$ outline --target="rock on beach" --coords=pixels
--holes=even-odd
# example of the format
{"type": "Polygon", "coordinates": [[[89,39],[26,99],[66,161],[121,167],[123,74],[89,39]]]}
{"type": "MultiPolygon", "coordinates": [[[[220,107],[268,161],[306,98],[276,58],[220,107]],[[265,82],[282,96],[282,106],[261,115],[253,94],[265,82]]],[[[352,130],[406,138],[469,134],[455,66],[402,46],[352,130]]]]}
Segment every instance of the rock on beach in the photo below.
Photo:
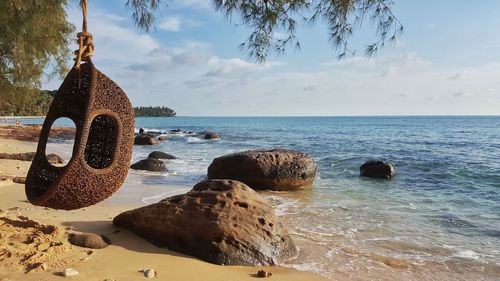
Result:
{"type": "Polygon", "coordinates": [[[70,233],[68,241],[73,245],[74,245],[87,248],[96,249],[102,249],[107,247],[110,243],[109,239],[100,235],[92,233],[70,233]]]}
{"type": "Polygon", "coordinates": [[[275,214],[272,205],[254,191],[244,184],[233,180],[209,180],[198,183],[188,193],[167,198],[155,204],[124,212],[114,218],[113,224],[130,230],[161,247],[167,247],[171,250],[198,257],[208,262],[227,265],[257,265],[262,266],[280,264],[296,255],[297,251],[296,247],[288,232],[275,214]]]}

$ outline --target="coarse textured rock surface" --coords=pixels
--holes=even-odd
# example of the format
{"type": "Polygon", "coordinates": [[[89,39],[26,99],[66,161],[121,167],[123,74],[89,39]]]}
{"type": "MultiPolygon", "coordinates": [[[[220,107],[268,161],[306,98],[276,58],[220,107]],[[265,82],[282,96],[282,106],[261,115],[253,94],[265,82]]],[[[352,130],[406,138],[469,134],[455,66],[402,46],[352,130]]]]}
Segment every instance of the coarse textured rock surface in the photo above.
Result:
{"type": "Polygon", "coordinates": [[[164,162],[160,160],[153,158],[148,158],[139,161],[131,165],[130,169],[141,170],[160,172],[165,171],[167,170],[164,162]]]}
{"type": "Polygon", "coordinates": [[[178,158],[170,154],[164,152],[158,151],[152,151],[148,156],[148,158],[161,159],[176,159],[178,158]]]}
{"type": "Polygon", "coordinates": [[[394,167],[390,164],[386,162],[378,160],[370,160],[361,165],[360,170],[360,174],[363,176],[373,178],[389,179],[393,177],[395,175],[395,171],[394,167]]]}
{"type": "Polygon", "coordinates": [[[312,187],[317,167],[313,158],[307,154],[296,151],[279,149],[271,150],[253,150],[226,155],[214,159],[208,169],[208,179],[231,179],[238,180],[257,190],[263,190],[267,189],[281,191],[308,189],[312,187]]]}
{"type": "Polygon", "coordinates": [[[98,249],[102,249],[107,247],[110,243],[109,239],[100,235],[92,233],[70,233],[68,241],[73,245],[74,245],[87,248],[98,249]]]}
{"type": "Polygon", "coordinates": [[[146,133],[142,133],[137,135],[134,140],[134,145],[151,145],[158,144],[158,141],[155,135],[146,133]]]}
{"type": "Polygon", "coordinates": [[[171,250],[198,257],[206,261],[218,264],[233,265],[273,265],[282,263],[296,255],[297,250],[292,239],[275,214],[272,205],[243,183],[232,180],[209,180],[198,183],[188,193],[167,198],[155,204],[124,212],[114,218],[113,223],[117,226],[126,228],[162,247],[166,246],[171,250]]]}

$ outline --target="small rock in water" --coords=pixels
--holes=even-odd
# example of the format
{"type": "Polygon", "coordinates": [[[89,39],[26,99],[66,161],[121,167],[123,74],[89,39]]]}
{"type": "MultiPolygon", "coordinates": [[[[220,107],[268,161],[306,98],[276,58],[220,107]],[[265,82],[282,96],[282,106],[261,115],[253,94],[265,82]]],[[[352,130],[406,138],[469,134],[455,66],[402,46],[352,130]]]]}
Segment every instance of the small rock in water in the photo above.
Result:
{"type": "Polygon", "coordinates": [[[273,276],[272,275],[272,273],[265,270],[259,270],[257,273],[257,277],[261,278],[265,278],[273,276]]]}
{"type": "Polygon", "coordinates": [[[395,173],[395,169],[394,168],[390,163],[378,160],[370,160],[366,162],[360,167],[360,172],[361,176],[372,178],[390,179],[390,178],[394,177],[395,173]]]}
{"type": "Polygon", "coordinates": [[[211,132],[205,132],[204,135],[204,139],[214,140],[216,139],[220,139],[220,137],[217,133],[211,132]]]}
{"type": "Polygon", "coordinates": [[[139,170],[143,170],[157,172],[162,172],[167,170],[167,169],[164,162],[160,160],[153,158],[148,158],[139,161],[135,163],[130,166],[131,169],[139,170]]]}
{"type": "Polygon", "coordinates": [[[79,272],[74,269],[70,268],[68,268],[64,270],[63,275],[63,276],[68,277],[75,276],[79,274],[79,272]]]}

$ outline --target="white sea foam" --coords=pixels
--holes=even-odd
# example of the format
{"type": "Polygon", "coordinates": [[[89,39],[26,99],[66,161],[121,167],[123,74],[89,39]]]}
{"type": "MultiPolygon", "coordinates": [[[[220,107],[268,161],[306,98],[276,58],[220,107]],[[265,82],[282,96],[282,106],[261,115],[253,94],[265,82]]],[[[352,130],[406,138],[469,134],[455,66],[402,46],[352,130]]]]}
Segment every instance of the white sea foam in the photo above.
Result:
{"type": "Polygon", "coordinates": [[[306,271],[313,272],[319,274],[326,274],[326,272],[323,264],[316,262],[309,261],[311,262],[307,262],[295,264],[284,264],[283,266],[287,267],[301,271],[306,271]]]}
{"type": "Polygon", "coordinates": [[[297,213],[299,204],[299,200],[293,199],[289,199],[276,196],[272,195],[267,195],[269,196],[265,196],[268,201],[270,201],[274,208],[274,210],[277,216],[281,216],[293,214],[297,213]]]}
{"type": "Polygon", "coordinates": [[[134,128],[134,132],[137,133],[139,133],[139,131],[141,128],[144,129],[144,132],[158,133],[162,132],[162,130],[157,128],[148,128],[143,127],[139,128],[134,128]]]}
{"type": "Polygon", "coordinates": [[[478,260],[480,257],[481,256],[477,253],[471,250],[462,250],[464,251],[460,251],[453,255],[455,257],[461,258],[468,259],[478,260]]]}
{"type": "Polygon", "coordinates": [[[151,204],[156,203],[163,199],[167,197],[170,197],[176,195],[183,194],[189,191],[191,189],[189,188],[174,188],[176,189],[172,189],[166,192],[161,193],[153,196],[145,197],[140,200],[145,204],[151,204]]]}
{"type": "Polygon", "coordinates": [[[203,142],[203,140],[199,138],[195,137],[188,137],[186,141],[189,143],[196,143],[203,142]]]}

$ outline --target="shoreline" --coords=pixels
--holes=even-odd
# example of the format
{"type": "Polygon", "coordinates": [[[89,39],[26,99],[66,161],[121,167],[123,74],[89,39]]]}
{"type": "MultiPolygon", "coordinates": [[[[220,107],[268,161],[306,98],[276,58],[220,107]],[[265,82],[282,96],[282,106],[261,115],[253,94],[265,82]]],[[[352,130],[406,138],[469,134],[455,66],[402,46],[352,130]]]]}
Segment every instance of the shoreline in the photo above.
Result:
{"type": "Polygon", "coordinates": [[[45,118],[45,116],[0,116],[0,119],[34,119],[45,118]]]}
{"type": "MultiPolygon", "coordinates": [[[[75,280],[103,280],[107,278],[118,280],[134,280],[146,277],[139,270],[146,268],[154,268],[158,273],[157,280],[255,280],[255,273],[262,268],[273,273],[272,280],[325,280],[325,278],[310,272],[300,271],[280,266],[260,267],[236,266],[221,266],[212,264],[162,248],[157,247],[127,230],[116,227],[112,224],[112,218],[121,212],[141,206],[134,203],[113,202],[113,196],[102,202],[93,206],[77,210],[68,211],[56,210],[31,205],[26,200],[23,186],[7,180],[0,182],[0,224],[2,235],[14,235],[13,231],[27,231],[32,237],[36,231],[33,225],[53,226],[62,233],[73,232],[90,232],[107,236],[111,241],[111,246],[98,250],[92,250],[67,244],[62,252],[47,254],[34,250],[38,254],[44,255],[49,269],[43,270],[37,268],[26,273],[27,268],[17,263],[8,263],[0,250],[0,280],[52,280],[67,268],[73,268],[80,274],[71,278],[75,280]],[[28,218],[30,223],[22,221],[28,218]]],[[[22,141],[0,136],[0,153],[16,153],[36,151],[36,140],[22,141]]],[[[31,162],[0,159],[0,174],[24,176],[29,168],[31,162]]],[[[20,247],[25,251],[39,246],[11,238],[9,245],[5,243],[5,252],[21,254],[20,247]]]]}

